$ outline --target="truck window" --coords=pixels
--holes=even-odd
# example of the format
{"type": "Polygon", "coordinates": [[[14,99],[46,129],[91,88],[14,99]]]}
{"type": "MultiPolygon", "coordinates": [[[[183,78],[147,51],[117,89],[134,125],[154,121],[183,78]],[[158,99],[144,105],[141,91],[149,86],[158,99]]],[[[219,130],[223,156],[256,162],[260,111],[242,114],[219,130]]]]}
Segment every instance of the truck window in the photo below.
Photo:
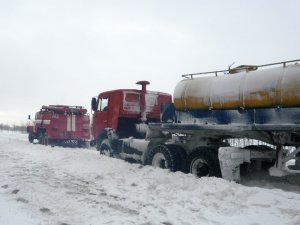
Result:
{"type": "Polygon", "coordinates": [[[98,111],[106,111],[108,106],[108,98],[106,97],[101,97],[103,98],[99,98],[98,111]]]}
{"type": "Polygon", "coordinates": [[[140,100],[140,95],[135,93],[126,93],[125,100],[127,102],[136,102],[134,103],[138,102],[139,104],[140,100]]]}

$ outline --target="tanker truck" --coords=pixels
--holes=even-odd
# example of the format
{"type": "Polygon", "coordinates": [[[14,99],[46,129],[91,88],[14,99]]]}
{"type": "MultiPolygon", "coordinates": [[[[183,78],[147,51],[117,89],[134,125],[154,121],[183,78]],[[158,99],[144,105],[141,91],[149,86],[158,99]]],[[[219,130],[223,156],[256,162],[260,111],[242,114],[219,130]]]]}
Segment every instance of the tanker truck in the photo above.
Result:
{"type": "Polygon", "coordinates": [[[142,85],[142,90],[130,90],[124,89],[101,93],[97,97],[92,99],[93,123],[92,135],[93,141],[100,153],[124,159],[171,170],[191,173],[198,177],[207,176],[215,176],[222,177],[228,180],[239,181],[240,177],[240,168],[245,165],[253,165],[257,168],[267,168],[271,176],[283,176],[300,172],[300,69],[299,60],[256,66],[250,65],[243,65],[232,69],[183,75],[183,80],[179,82],[175,88],[172,103],[171,96],[165,93],[147,91],[146,86],[149,82],[137,82],[142,85]],[[232,146],[229,140],[233,139],[251,139],[257,143],[247,146],[232,146]],[[108,106],[108,113],[103,114],[103,106],[108,106]],[[291,162],[289,168],[287,162],[291,162]]]}

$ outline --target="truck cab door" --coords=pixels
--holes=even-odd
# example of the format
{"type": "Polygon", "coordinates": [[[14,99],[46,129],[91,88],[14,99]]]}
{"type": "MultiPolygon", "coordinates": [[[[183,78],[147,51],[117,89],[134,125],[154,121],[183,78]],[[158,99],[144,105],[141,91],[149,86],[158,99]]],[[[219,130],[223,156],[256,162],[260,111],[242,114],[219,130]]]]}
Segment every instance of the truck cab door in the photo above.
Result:
{"type": "Polygon", "coordinates": [[[97,110],[94,114],[94,124],[95,136],[96,139],[97,137],[102,130],[108,127],[109,127],[109,123],[108,118],[109,113],[108,106],[109,98],[105,96],[101,96],[98,100],[98,105],[97,110]]]}

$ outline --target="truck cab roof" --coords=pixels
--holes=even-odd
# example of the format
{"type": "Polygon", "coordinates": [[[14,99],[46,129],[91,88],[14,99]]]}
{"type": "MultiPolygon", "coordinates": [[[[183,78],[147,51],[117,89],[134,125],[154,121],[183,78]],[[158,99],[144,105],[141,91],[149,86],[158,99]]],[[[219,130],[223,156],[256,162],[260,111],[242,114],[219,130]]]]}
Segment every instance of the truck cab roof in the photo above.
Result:
{"type": "Polygon", "coordinates": [[[63,113],[80,114],[86,114],[87,112],[87,110],[81,106],[76,106],[58,105],[51,105],[47,106],[43,105],[41,109],[42,112],[48,112],[52,111],[56,113],[63,113]]]}

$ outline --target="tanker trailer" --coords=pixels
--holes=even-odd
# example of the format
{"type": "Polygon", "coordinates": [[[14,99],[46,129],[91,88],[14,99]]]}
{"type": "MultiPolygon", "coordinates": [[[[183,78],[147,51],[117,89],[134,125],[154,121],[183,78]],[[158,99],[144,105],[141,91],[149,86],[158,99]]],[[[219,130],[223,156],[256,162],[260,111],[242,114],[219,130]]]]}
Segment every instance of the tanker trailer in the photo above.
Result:
{"type": "Polygon", "coordinates": [[[227,70],[183,75],[184,79],[177,84],[173,94],[174,105],[166,104],[161,108],[163,123],[149,125],[150,131],[159,131],[170,134],[170,139],[162,139],[161,143],[156,139],[158,145],[154,145],[147,155],[145,162],[152,165],[169,165],[174,168],[200,176],[221,175],[228,180],[240,180],[240,165],[247,163],[255,163],[260,164],[265,162],[273,167],[269,168],[270,175],[283,176],[292,173],[298,173],[300,169],[300,83],[300,69],[299,60],[257,66],[250,66],[246,65],[227,70]],[[263,146],[256,144],[243,148],[230,146],[227,140],[234,138],[251,139],[263,142],[274,147],[263,146]],[[286,163],[292,158],[296,164],[287,168],[286,163]],[[285,150],[286,146],[294,147],[290,150],[285,150]]]}

